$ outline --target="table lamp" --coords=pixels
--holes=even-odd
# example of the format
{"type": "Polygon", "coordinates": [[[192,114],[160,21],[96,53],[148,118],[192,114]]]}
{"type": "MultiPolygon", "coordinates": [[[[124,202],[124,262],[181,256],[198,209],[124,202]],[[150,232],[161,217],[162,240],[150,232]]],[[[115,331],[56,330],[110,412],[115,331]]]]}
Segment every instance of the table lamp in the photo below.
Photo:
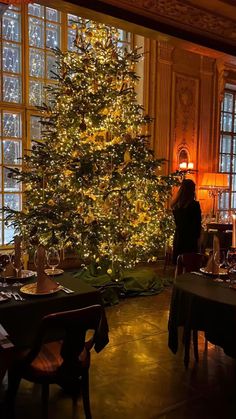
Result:
{"type": "Polygon", "coordinates": [[[203,189],[208,190],[209,196],[213,197],[213,206],[212,211],[213,217],[215,216],[216,208],[216,196],[220,195],[227,190],[229,190],[229,183],[228,174],[222,173],[204,173],[202,181],[202,186],[201,184],[200,189],[203,189]]]}

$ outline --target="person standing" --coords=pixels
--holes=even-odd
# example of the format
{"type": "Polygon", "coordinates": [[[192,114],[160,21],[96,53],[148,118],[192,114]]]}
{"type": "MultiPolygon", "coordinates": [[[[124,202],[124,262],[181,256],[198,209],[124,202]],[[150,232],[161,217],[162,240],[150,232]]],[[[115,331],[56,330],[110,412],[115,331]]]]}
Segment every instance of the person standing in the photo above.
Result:
{"type": "Polygon", "coordinates": [[[173,200],[171,204],[172,209],[176,227],[175,229],[173,245],[173,263],[176,264],[178,255],[185,253],[194,252],[198,252],[199,248],[199,242],[201,231],[201,210],[200,205],[198,201],[196,201],[195,190],[195,183],[190,179],[184,179],[178,191],[176,196],[173,200]]]}

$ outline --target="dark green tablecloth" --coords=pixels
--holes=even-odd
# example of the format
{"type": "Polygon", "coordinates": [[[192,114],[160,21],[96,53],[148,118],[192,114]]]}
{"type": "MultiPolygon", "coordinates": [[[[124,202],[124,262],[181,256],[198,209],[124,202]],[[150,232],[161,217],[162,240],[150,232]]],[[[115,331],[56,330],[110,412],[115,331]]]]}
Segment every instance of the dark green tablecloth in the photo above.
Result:
{"type": "MultiPolygon", "coordinates": [[[[101,297],[98,291],[90,285],[85,283],[78,278],[75,278],[72,273],[65,273],[57,278],[58,282],[74,291],[72,294],[67,294],[61,291],[49,296],[32,296],[26,297],[25,301],[16,301],[12,299],[0,304],[0,322],[4,327],[8,333],[11,340],[17,348],[27,347],[32,345],[38,329],[41,320],[45,315],[56,312],[77,309],[96,304],[101,304],[101,297]]],[[[108,343],[108,328],[104,311],[103,325],[95,348],[98,351],[108,343]]],[[[14,290],[18,290],[16,287],[14,290]]]]}
{"type": "Polygon", "coordinates": [[[205,332],[206,337],[210,342],[223,348],[226,354],[232,357],[236,358],[236,291],[230,288],[224,283],[216,283],[211,278],[203,277],[190,273],[179,276],[173,288],[169,318],[169,347],[174,354],[178,349],[178,327],[183,325],[186,330],[200,330],[205,332]]]}

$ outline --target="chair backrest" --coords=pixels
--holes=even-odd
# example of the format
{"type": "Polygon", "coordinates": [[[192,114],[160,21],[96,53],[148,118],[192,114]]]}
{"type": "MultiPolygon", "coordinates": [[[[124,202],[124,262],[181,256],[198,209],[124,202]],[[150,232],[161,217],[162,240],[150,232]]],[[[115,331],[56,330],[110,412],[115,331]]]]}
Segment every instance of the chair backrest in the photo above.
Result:
{"type": "Polygon", "coordinates": [[[79,355],[83,350],[85,345],[89,351],[94,345],[96,351],[99,352],[108,342],[108,328],[102,305],[94,305],[85,308],[60,312],[47,315],[42,319],[42,323],[36,338],[35,343],[27,357],[26,362],[29,363],[36,357],[44,343],[59,340],[63,341],[61,352],[61,355],[64,361],[72,363],[77,360],[79,355]],[[93,330],[93,335],[89,342],[85,342],[86,336],[86,332],[89,330],[93,330]]]}
{"type": "Polygon", "coordinates": [[[207,261],[207,257],[205,254],[199,253],[184,253],[180,255],[179,255],[177,259],[177,263],[175,273],[175,278],[179,275],[186,272],[197,271],[203,266],[205,265],[207,261]]]}

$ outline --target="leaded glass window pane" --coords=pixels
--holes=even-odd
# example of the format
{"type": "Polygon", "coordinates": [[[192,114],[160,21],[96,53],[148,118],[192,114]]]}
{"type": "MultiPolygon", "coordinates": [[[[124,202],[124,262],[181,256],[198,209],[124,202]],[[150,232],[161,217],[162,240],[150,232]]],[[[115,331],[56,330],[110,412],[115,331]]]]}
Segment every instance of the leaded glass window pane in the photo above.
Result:
{"type": "Polygon", "coordinates": [[[4,14],[2,20],[2,37],[7,40],[19,42],[21,41],[21,16],[19,13],[15,13],[14,11],[7,10],[4,14]]]}
{"type": "Polygon", "coordinates": [[[3,71],[18,73],[20,72],[21,64],[21,47],[18,45],[4,42],[3,45],[3,71]]]}
{"type": "Polygon", "coordinates": [[[4,75],[3,78],[3,99],[5,102],[9,102],[20,103],[22,100],[21,78],[22,77],[14,76],[10,76],[4,75]]]}
{"type": "Polygon", "coordinates": [[[233,108],[233,94],[229,93],[225,93],[224,98],[224,111],[228,112],[232,112],[233,108]]]}
{"type": "Polygon", "coordinates": [[[28,12],[29,14],[37,17],[40,17],[44,18],[44,6],[38,5],[40,4],[32,3],[28,5],[28,12]]]}
{"type": "Polygon", "coordinates": [[[236,137],[233,137],[233,154],[236,154],[236,137]]]}
{"type": "Polygon", "coordinates": [[[236,193],[232,192],[231,195],[231,205],[232,209],[236,209],[236,193]]]}
{"type": "Polygon", "coordinates": [[[58,74],[58,70],[56,64],[56,59],[54,55],[51,55],[47,54],[47,58],[46,56],[47,62],[46,77],[49,79],[54,79],[56,78],[55,74],[51,73],[53,72],[57,74],[58,74]]]}
{"type": "Polygon", "coordinates": [[[42,126],[40,122],[41,118],[42,117],[36,116],[31,116],[30,119],[30,137],[31,141],[36,140],[40,140],[41,138],[41,134],[42,126]]]}
{"type": "Polygon", "coordinates": [[[58,10],[50,8],[47,7],[46,10],[46,19],[52,21],[56,22],[60,22],[60,12],[58,10]]]}
{"type": "Polygon", "coordinates": [[[44,23],[42,20],[30,17],[29,18],[29,42],[30,46],[34,46],[39,48],[43,48],[44,46],[44,23]]]}
{"type": "Polygon", "coordinates": [[[36,106],[41,105],[43,101],[43,83],[39,81],[36,81],[30,80],[29,87],[29,101],[31,105],[36,106]]]}
{"type": "Polygon", "coordinates": [[[14,237],[14,227],[9,225],[9,226],[4,225],[4,244],[9,244],[13,241],[14,237]]]}
{"type": "Polygon", "coordinates": [[[48,83],[46,88],[45,89],[45,98],[47,105],[49,105],[53,106],[54,100],[54,96],[53,91],[55,87],[56,86],[48,83]]]}
{"type": "Polygon", "coordinates": [[[4,194],[4,206],[6,206],[10,208],[11,209],[18,211],[21,209],[21,196],[22,195],[13,193],[15,194],[10,193],[12,194],[4,194]]]}
{"type": "Polygon", "coordinates": [[[19,138],[22,136],[21,119],[21,115],[16,113],[4,112],[3,113],[3,137],[12,137],[19,138]]]}
{"type": "Polygon", "coordinates": [[[3,142],[4,158],[4,164],[21,164],[22,152],[22,150],[21,141],[8,140],[4,140],[3,142]]]}
{"type": "Polygon", "coordinates": [[[51,48],[56,48],[56,47],[60,48],[60,27],[57,25],[51,23],[47,23],[46,26],[46,47],[51,48]]]}
{"type": "Polygon", "coordinates": [[[231,177],[232,181],[232,190],[236,191],[236,175],[232,175],[231,177]]]}
{"type": "Polygon", "coordinates": [[[231,156],[229,155],[221,155],[220,158],[220,170],[221,172],[225,172],[230,173],[231,169],[231,156]]]}
{"type": "Polygon", "coordinates": [[[21,183],[11,177],[8,176],[11,175],[11,174],[8,168],[4,168],[3,170],[4,176],[4,191],[7,192],[14,192],[21,191],[21,183]]]}
{"type": "Polygon", "coordinates": [[[224,113],[223,116],[223,130],[227,132],[230,132],[232,129],[232,114],[228,114],[224,113]]]}
{"type": "Polygon", "coordinates": [[[30,48],[30,56],[29,60],[30,70],[30,76],[36,77],[40,77],[40,78],[44,77],[45,66],[44,57],[44,51],[43,51],[36,49],[30,48]]]}
{"type": "Polygon", "coordinates": [[[69,14],[68,13],[67,18],[68,26],[73,25],[71,24],[79,22],[80,17],[75,15],[69,14]]]}
{"type": "Polygon", "coordinates": [[[68,50],[70,50],[71,51],[76,49],[74,43],[76,31],[73,29],[69,28],[68,31],[68,50]]]}
{"type": "Polygon", "coordinates": [[[228,209],[229,207],[229,193],[227,192],[223,192],[219,197],[219,208],[224,209],[228,209]]]}
{"type": "Polygon", "coordinates": [[[221,153],[230,153],[231,151],[231,136],[224,135],[222,138],[221,145],[221,153]]]}
{"type": "Polygon", "coordinates": [[[236,172],[236,160],[235,156],[233,156],[232,161],[232,171],[235,172],[236,172]]]}

